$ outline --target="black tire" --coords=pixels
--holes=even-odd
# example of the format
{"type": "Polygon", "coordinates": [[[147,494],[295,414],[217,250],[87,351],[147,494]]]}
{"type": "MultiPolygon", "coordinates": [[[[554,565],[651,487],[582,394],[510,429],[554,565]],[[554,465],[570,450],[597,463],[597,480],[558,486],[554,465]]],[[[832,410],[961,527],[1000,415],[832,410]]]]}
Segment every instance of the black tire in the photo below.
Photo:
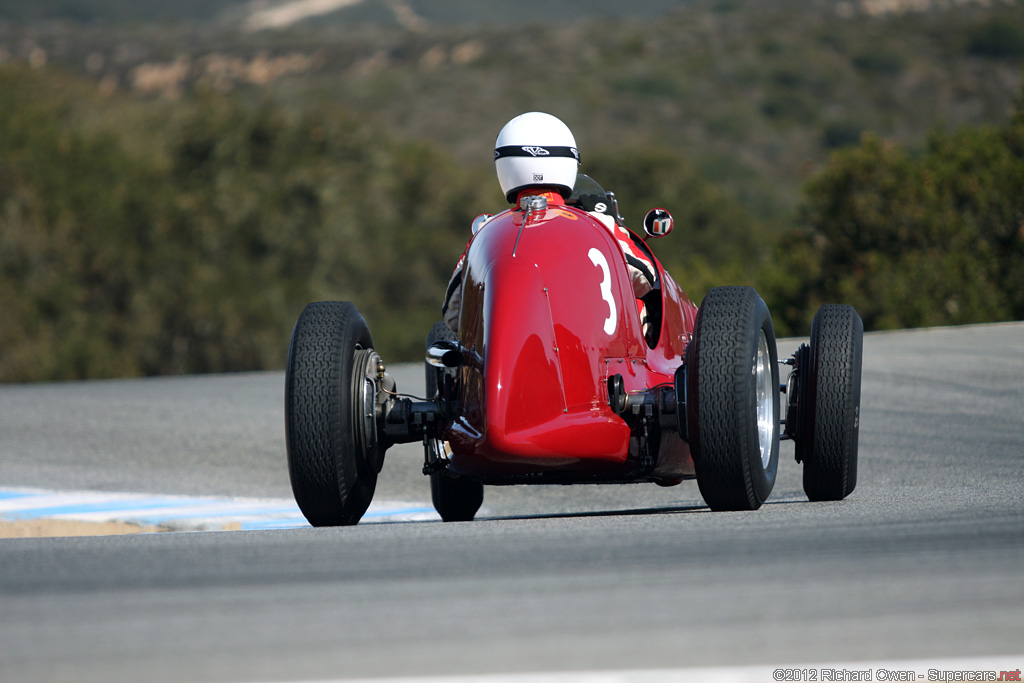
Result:
{"type": "Polygon", "coordinates": [[[430,473],[431,494],[433,505],[444,522],[472,521],[482,504],[484,494],[483,484],[478,481],[462,478],[454,478],[443,471],[430,473]]]}
{"type": "MultiPolygon", "coordinates": [[[[434,507],[444,522],[471,521],[482,504],[484,492],[482,482],[464,478],[456,478],[444,471],[435,471],[430,473],[431,496],[434,507]]],[[[436,322],[425,340],[427,347],[440,340],[457,340],[457,335],[449,329],[444,322],[436,322]]],[[[426,363],[426,398],[434,399],[442,371],[426,363]]],[[[425,449],[435,448],[439,449],[443,446],[438,440],[433,441],[425,445],[425,449]]]]}
{"type": "Polygon", "coordinates": [[[366,322],[351,302],[326,301],[308,304],[299,317],[292,333],[286,370],[285,409],[287,457],[293,492],[299,507],[310,524],[317,527],[356,524],[368,508],[375,488],[380,461],[375,429],[368,429],[360,413],[367,388],[362,378],[374,345],[366,322]]]}
{"type": "Polygon", "coordinates": [[[754,289],[747,287],[719,287],[709,291],[698,310],[694,336],[687,350],[686,374],[688,431],[699,489],[706,503],[714,510],[751,510],[759,508],[773,490],[778,467],[780,407],[779,372],[774,328],[768,308],[754,289]],[[760,383],[762,418],[758,417],[758,379],[760,383]]]}
{"type": "Polygon", "coordinates": [[[805,365],[806,377],[798,377],[800,410],[796,441],[797,459],[803,462],[803,487],[810,501],[842,500],[856,487],[863,341],[863,323],[855,309],[847,305],[831,304],[822,306],[813,319],[809,345],[803,352],[808,355],[805,365]]]}

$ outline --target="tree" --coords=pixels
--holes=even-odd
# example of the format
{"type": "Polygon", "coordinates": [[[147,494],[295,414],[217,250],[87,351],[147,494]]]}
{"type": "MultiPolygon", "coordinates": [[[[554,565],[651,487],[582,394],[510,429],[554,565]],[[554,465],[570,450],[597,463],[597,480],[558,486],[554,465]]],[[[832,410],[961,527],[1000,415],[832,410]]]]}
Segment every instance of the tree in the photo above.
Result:
{"type": "Polygon", "coordinates": [[[177,105],[170,122],[153,131],[144,155],[128,154],[121,138],[78,130],[62,118],[63,105],[32,89],[53,76],[43,70],[16,75],[0,70],[0,87],[13,95],[0,100],[0,291],[5,308],[0,320],[0,382],[271,369],[283,367],[292,325],[307,302],[326,298],[355,301],[371,324],[378,349],[389,361],[421,358],[424,333],[439,316],[443,291],[481,203],[473,176],[428,144],[395,142],[366,121],[334,108],[294,115],[272,101],[253,105],[239,98],[211,95],[177,105]],[[26,78],[32,87],[19,89],[26,78]]]}
{"type": "Polygon", "coordinates": [[[1005,128],[964,128],[951,132],[933,131],[923,152],[918,156],[868,133],[859,146],[834,152],[827,167],[806,186],[801,225],[782,240],[774,271],[766,274],[768,290],[786,331],[805,332],[816,308],[824,302],[850,303],[858,309],[868,329],[887,329],[994,321],[1024,318],[1024,274],[1024,99],[1023,95],[1011,122],[1005,128]]]}

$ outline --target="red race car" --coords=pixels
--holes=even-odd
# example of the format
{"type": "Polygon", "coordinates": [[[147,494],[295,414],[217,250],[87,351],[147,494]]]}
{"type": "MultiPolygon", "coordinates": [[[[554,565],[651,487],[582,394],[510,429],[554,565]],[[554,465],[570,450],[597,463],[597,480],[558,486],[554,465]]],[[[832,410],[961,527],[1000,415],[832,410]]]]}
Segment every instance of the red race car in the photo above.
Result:
{"type": "MultiPolygon", "coordinates": [[[[444,521],[471,520],[482,504],[484,484],[609,483],[650,482],[669,486],[694,477],[705,501],[713,510],[753,510],[769,497],[777,475],[780,439],[793,439],[810,500],[839,500],[853,491],[856,480],[863,325],[853,307],[824,305],[814,317],[810,339],[789,359],[779,361],[770,311],[755,290],[746,286],[712,288],[698,308],[660,264],[641,237],[629,236],[657,267],[655,289],[639,300],[634,297],[620,244],[593,214],[575,204],[576,192],[564,206],[548,207],[541,197],[487,219],[474,234],[465,257],[458,335],[439,322],[428,334],[426,356],[426,400],[401,395],[377,352],[366,322],[351,302],[313,302],[302,311],[292,334],[286,370],[286,437],[290,478],[297,503],[312,526],[355,525],[369,506],[386,449],[394,443],[422,441],[434,505],[444,521]],[[788,383],[780,385],[780,364],[790,365],[788,383]]],[[[662,237],[672,231],[671,215],[656,208],[643,221],[647,238],[662,237]]],[[[613,194],[601,190],[607,207],[616,207],[613,194]]]]}

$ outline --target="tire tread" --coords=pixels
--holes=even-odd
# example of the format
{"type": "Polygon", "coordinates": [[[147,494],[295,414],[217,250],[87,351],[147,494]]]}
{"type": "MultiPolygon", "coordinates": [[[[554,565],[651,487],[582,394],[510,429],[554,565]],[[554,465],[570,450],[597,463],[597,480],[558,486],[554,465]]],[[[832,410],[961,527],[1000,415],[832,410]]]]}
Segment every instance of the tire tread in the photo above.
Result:
{"type": "MultiPolygon", "coordinates": [[[[713,510],[752,510],[762,505],[774,481],[757,484],[754,479],[764,475],[753,470],[748,454],[753,449],[760,451],[756,435],[748,427],[756,414],[748,393],[750,364],[752,356],[750,333],[752,323],[761,329],[761,320],[768,310],[755,290],[748,287],[718,287],[709,291],[699,309],[690,358],[694,365],[690,370],[697,379],[691,378],[690,400],[696,399],[696,414],[691,417],[691,440],[699,488],[706,502],[713,510]]],[[[774,334],[772,330],[768,345],[774,350],[774,334]]]]}
{"type": "Polygon", "coordinates": [[[357,346],[372,348],[372,339],[365,321],[354,305],[348,302],[327,301],[308,304],[300,316],[293,331],[286,372],[286,437],[289,471],[294,495],[302,512],[313,526],[355,525],[362,516],[369,504],[376,481],[376,475],[360,477],[353,446],[351,417],[341,409],[346,405],[346,393],[351,391],[352,349],[357,346]]]}
{"type": "Polygon", "coordinates": [[[810,369],[812,376],[808,400],[813,406],[812,426],[805,438],[811,439],[810,453],[805,456],[803,479],[805,492],[811,501],[842,500],[856,487],[862,350],[863,323],[852,306],[835,304],[821,306],[812,324],[810,369]]]}

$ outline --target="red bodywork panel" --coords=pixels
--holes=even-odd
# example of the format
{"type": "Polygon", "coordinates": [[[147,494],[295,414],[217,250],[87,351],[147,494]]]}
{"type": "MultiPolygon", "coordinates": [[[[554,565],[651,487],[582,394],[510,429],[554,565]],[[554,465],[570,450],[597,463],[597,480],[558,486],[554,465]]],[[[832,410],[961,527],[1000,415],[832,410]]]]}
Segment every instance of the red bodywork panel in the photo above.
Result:
{"type": "MultiPolygon", "coordinates": [[[[469,353],[460,378],[460,414],[444,433],[453,448],[449,467],[457,473],[479,476],[521,475],[556,470],[611,477],[634,469],[629,426],[609,408],[607,378],[621,373],[627,391],[636,391],[671,382],[693,330],[697,308],[657,262],[663,306],[661,332],[654,350],[645,343],[637,307],[619,244],[605,227],[589,214],[573,207],[559,206],[531,213],[523,227],[524,212],[518,210],[501,213],[484,226],[470,243],[463,272],[460,342],[469,353]]],[[[656,473],[666,479],[693,475],[687,444],[673,434],[678,443],[662,450],[656,473]]]]}

